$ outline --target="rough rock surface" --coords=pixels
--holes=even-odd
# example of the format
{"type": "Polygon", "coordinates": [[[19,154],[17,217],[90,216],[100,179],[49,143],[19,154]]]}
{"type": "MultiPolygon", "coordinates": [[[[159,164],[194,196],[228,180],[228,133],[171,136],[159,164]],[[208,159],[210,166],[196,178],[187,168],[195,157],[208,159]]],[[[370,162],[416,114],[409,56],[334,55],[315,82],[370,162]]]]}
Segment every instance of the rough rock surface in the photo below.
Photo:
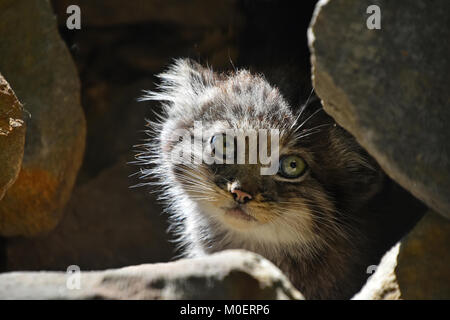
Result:
{"type": "Polygon", "coordinates": [[[25,127],[23,110],[21,105],[7,81],[6,81],[0,73],[0,160],[0,200],[2,199],[6,191],[16,180],[21,167],[24,150],[25,136],[26,131],[25,127]]]}
{"type": "Polygon", "coordinates": [[[56,28],[56,21],[48,1],[31,0],[0,0],[0,71],[14,89],[25,109],[31,115],[25,119],[27,124],[26,141],[22,168],[16,181],[9,189],[0,203],[0,234],[4,236],[23,235],[29,236],[48,231],[55,227],[61,216],[62,208],[68,200],[83,156],[85,137],[85,119],[80,103],[80,87],[76,70],[69,53],[56,28]]]}
{"type": "Polygon", "coordinates": [[[444,218],[433,212],[429,212],[414,228],[410,233],[390,250],[383,258],[374,274],[359,293],[353,299],[450,299],[450,254],[448,247],[450,240],[450,222],[444,218]]]}
{"type": "Polygon", "coordinates": [[[313,80],[316,92],[323,101],[325,110],[341,125],[353,134],[364,148],[374,156],[381,166],[391,177],[437,212],[450,218],[450,127],[448,123],[450,119],[450,83],[449,70],[450,34],[449,1],[430,2],[426,0],[408,1],[371,0],[359,1],[331,0],[318,3],[308,34],[313,70],[313,80]],[[367,7],[374,4],[381,8],[381,29],[368,29],[365,22],[370,15],[366,13],[367,7]]]}
{"type": "Polygon", "coordinates": [[[73,279],[74,274],[69,275],[62,272],[17,272],[0,274],[0,299],[154,299],[303,299],[302,295],[297,291],[283,274],[272,263],[258,255],[240,250],[230,250],[201,258],[180,260],[175,262],[160,264],[148,264],[98,272],[85,272],[81,271],[79,281],[80,289],[68,289],[67,285],[76,285],[77,281],[73,279]]]}
{"type": "Polygon", "coordinates": [[[398,264],[396,271],[398,279],[398,283],[402,293],[402,298],[407,299],[450,299],[450,252],[449,248],[450,240],[450,222],[435,213],[431,212],[426,215],[410,233],[403,239],[398,258],[398,264]]]}

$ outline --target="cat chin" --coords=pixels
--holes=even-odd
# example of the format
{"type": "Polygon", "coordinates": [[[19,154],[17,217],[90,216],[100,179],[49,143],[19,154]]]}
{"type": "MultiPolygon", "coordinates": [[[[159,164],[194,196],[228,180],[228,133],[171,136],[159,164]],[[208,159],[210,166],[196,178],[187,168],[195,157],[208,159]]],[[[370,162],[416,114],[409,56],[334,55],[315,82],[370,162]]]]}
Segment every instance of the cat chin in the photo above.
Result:
{"type": "Polygon", "coordinates": [[[212,233],[216,230],[221,234],[225,232],[230,243],[239,244],[241,248],[256,250],[258,246],[279,248],[288,245],[302,245],[315,240],[309,228],[305,227],[304,232],[292,225],[287,225],[277,220],[277,218],[269,220],[262,220],[257,217],[253,219],[249,219],[246,217],[242,217],[240,213],[234,214],[226,211],[231,207],[216,205],[218,204],[196,202],[196,212],[202,216],[209,218],[204,221],[208,224],[212,233]]]}
{"type": "Polygon", "coordinates": [[[239,230],[248,230],[248,229],[256,227],[258,225],[258,221],[254,218],[245,213],[241,212],[238,212],[241,210],[237,209],[229,209],[224,211],[223,220],[223,222],[231,227],[236,229],[239,230]]]}
{"type": "Polygon", "coordinates": [[[242,207],[227,204],[223,206],[219,206],[207,204],[205,205],[200,204],[199,206],[201,209],[202,214],[210,216],[215,220],[219,222],[225,229],[230,229],[234,231],[246,231],[250,229],[254,228],[261,224],[254,216],[250,215],[246,209],[242,207]]]}

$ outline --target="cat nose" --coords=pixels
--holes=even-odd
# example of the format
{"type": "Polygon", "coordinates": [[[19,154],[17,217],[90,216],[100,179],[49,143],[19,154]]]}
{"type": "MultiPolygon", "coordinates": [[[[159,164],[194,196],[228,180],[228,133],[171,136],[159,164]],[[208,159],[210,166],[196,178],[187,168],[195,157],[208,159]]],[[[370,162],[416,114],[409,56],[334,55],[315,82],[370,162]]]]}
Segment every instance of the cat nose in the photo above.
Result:
{"type": "Polygon", "coordinates": [[[240,203],[244,204],[251,200],[252,198],[253,197],[249,194],[241,190],[237,189],[232,189],[231,192],[233,196],[234,200],[240,203]]]}

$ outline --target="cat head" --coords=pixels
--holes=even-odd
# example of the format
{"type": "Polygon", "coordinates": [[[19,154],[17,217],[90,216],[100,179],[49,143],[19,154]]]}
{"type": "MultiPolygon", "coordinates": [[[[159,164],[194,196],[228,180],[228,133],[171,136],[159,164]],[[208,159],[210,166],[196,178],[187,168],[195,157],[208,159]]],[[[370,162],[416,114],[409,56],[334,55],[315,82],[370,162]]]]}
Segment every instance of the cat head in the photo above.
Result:
{"type": "Polygon", "coordinates": [[[377,165],[362,149],[349,134],[336,124],[322,109],[318,101],[295,107],[290,106],[278,89],[267,82],[263,76],[243,70],[221,75],[190,60],[177,60],[166,72],[160,75],[161,83],[157,92],[148,92],[143,99],[161,101],[163,109],[160,122],[148,124],[155,130],[155,139],[140,157],[143,162],[153,162],[154,168],[142,171],[146,174],[157,175],[167,202],[172,205],[179,214],[191,207],[207,221],[213,233],[215,228],[230,237],[234,236],[259,243],[293,244],[318,241],[322,239],[345,235],[344,220],[357,217],[357,212],[379,190],[382,175],[377,165]],[[270,174],[263,174],[264,167],[270,174]],[[263,161],[263,155],[271,156],[263,161]]]}

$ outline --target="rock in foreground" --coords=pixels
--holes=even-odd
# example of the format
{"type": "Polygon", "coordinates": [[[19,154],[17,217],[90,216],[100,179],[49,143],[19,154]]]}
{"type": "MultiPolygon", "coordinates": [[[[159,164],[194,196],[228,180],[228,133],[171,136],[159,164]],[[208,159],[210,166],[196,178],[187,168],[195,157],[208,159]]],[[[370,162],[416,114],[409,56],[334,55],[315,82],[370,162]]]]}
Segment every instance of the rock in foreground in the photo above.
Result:
{"type": "Polygon", "coordinates": [[[355,136],[358,141],[378,162],[388,175],[437,212],[450,218],[450,128],[448,124],[450,117],[450,82],[449,71],[450,34],[449,21],[450,1],[404,0],[395,1],[383,0],[374,2],[380,8],[381,29],[369,29],[365,23],[371,15],[365,12],[374,1],[358,1],[330,0],[319,2],[308,34],[312,57],[314,86],[324,105],[324,109],[341,125],[355,136]]]}
{"type": "Polygon", "coordinates": [[[67,284],[72,287],[77,284],[74,274],[70,275],[63,272],[17,272],[0,274],[0,299],[176,299],[303,299],[302,295],[295,289],[284,275],[272,263],[258,255],[241,250],[229,250],[201,258],[185,259],[168,263],[148,264],[98,272],[80,272],[80,289],[69,290],[67,284]]]}
{"type": "Polygon", "coordinates": [[[383,258],[376,271],[363,288],[353,299],[414,299],[450,299],[450,254],[448,247],[450,240],[450,222],[433,212],[429,212],[402,241],[395,245],[383,258]]]}

